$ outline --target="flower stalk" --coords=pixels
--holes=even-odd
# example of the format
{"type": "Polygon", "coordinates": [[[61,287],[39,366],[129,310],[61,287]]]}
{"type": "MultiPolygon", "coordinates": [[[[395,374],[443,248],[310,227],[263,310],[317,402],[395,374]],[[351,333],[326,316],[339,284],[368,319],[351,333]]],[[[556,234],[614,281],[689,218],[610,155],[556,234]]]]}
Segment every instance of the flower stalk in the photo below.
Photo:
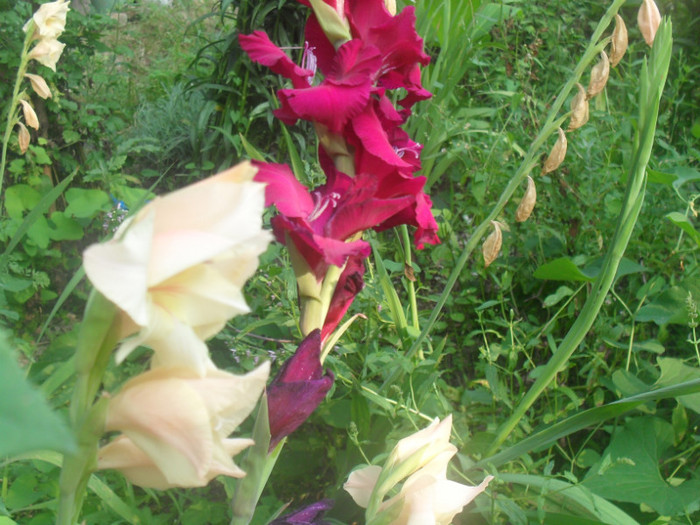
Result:
{"type": "MultiPolygon", "coordinates": [[[[463,249],[428,320],[420,333],[406,353],[407,358],[412,358],[419,350],[432,329],[446,303],[455,284],[470,257],[479,244],[480,239],[491,229],[491,222],[496,220],[524,180],[538,163],[539,152],[548,139],[569,117],[570,113],[558,116],[569,95],[592,61],[596,59],[609,42],[610,38],[600,39],[625,0],[614,0],[598,24],[583,55],[574,69],[573,73],[561,90],[554,102],[540,131],[531,144],[520,166],[506,186],[491,211],[476,228],[463,249]]],[[[402,368],[395,368],[381,386],[380,391],[385,391],[391,385],[399,381],[405,372],[402,368]]]]}
{"type": "Polygon", "coordinates": [[[646,60],[642,67],[641,77],[639,128],[634,142],[635,148],[629,173],[626,191],[616,230],[607,253],[600,273],[579,315],[551,358],[525,396],[506,421],[501,425],[486,455],[492,455],[508,437],[528,410],[564,367],[591,327],[614,280],[617,270],[630,238],[643,203],[646,184],[646,170],[653,145],[660,100],[669,67],[672,43],[671,24],[668,20],[660,26],[648,65],[646,60]]]}
{"type": "Polygon", "coordinates": [[[29,63],[28,50],[34,38],[30,31],[25,36],[19,65],[8,110],[7,117],[2,144],[2,151],[0,161],[0,197],[2,194],[3,185],[7,159],[7,151],[12,131],[14,127],[18,122],[20,98],[20,88],[29,63]]]}

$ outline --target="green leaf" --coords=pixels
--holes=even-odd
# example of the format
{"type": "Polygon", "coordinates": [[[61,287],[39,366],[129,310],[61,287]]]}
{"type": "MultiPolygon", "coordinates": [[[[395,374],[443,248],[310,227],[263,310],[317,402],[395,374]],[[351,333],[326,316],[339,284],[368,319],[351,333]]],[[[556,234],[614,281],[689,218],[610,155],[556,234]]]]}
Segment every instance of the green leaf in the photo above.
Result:
{"type": "Polygon", "coordinates": [[[609,525],[639,525],[639,523],[616,506],[605,499],[596,495],[589,489],[580,485],[574,485],[560,480],[533,475],[498,473],[498,479],[502,482],[520,485],[533,489],[538,489],[544,499],[549,503],[548,507],[555,504],[570,512],[575,512],[577,516],[597,519],[601,523],[609,525]]]}
{"type": "Polygon", "coordinates": [[[700,297],[700,283],[693,279],[687,279],[677,285],[669,288],[657,296],[653,301],[639,309],[635,316],[635,321],[640,322],[653,322],[660,326],[668,324],[674,324],[687,325],[688,321],[688,311],[686,301],[690,292],[693,297],[700,297]]]}
{"type": "Polygon", "coordinates": [[[17,245],[32,225],[53,203],[70,183],[78,171],[76,170],[45,195],[39,202],[35,204],[18,229],[15,233],[0,257],[0,268],[3,268],[7,259],[17,245]]]}
{"type": "Polygon", "coordinates": [[[0,432],[0,456],[10,456],[34,450],[47,449],[65,452],[74,452],[76,449],[72,434],[62,419],[50,409],[46,401],[38,391],[25,381],[23,373],[15,361],[4,333],[0,333],[0,420],[2,424],[2,432],[0,432]]]}
{"type": "MultiPolygon", "coordinates": [[[[657,361],[660,367],[661,373],[655,384],[656,386],[665,387],[691,380],[700,379],[700,369],[685,365],[680,359],[672,358],[659,357],[657,361]]],[[[700,414],[700,393],[683,396],[678,397],[678,402],[687,408],[699,414],[700,414]]]]}
{"type": "Polygon", "coordinates": [[[534,273],[534,277],[540,279],[566,281],[593,281],[596,275],[583,271],[568,257],[562,257],[539,266],[534,273]]]}
{"type": "Polygon", "coordinates": [[[532,451],[540,450],[549,446],[559,439],[582,429],[597,425],[608,419],[617,417],[647,402],[700,393],[700,378],[681,383],[649,391],[629,397],[598,407],[585,410],[536,431],[514,445],[492,456],[482,459],[473,466],[471,470],[491,465],[497,467],[532,451]]]}
{"type": "Polygon", "coordinates": [[[558,288],[554,294],[550,294],[545,298],[543,303],[545,307],[551,307],[559,303],[563,299],[573,294],[575,292],[567,286],[563,285],[558,288]]]}
{"type": "Polygon", "coordinates": [[[662,515],[671,516],[682,514],[692,504],[700,500],[700,480],[687,480],[677,486],[673,486],[666,482],[662,476],[659,467],[663,452],[673,445],[673,429],[669,423],[656,417],[641,417],[630,420],[621,431],[616,432],[600,461],[590,469],[582,484],[593,492],[611,500],[640,504],[644,503],[662,515]]]}
{"type": "Polygon", "coordinates": [[[253,517],[257,503],[281,450],[284,445],[284,441],[280,442],[272,453],[268,453],[271,438],[269,422],[267,396],[263,394],[259,404],[252,437],[255,443],[248,451],[241,465],[242,469],[246,472],[246,476],[237,482],[236,491],[232,502],[233,516],[232,524],[248,524],[253,517]]]}
{"type": "Polygon", "coordinates": [[[666,218],[687,233],[692,240],[694,240],[697,245],[700,246],[700,233],[694,227],[687,216],[678,212],[671,212],[666,215],[666,218]]]}
{"type": "Polygon", "coordinates": [[[102,190],[94,189],[71,188],[66,191],[65,197],[68,203],[65,213],[68,216],[73,216],[79,218],[90,218],[95,216],[99,212],[111,208],[111,200],[108,194],[102,190]]]}
{"type": "Polygon", "coordinates": [[[83,228],[78,222],[73,219],[66,217],[65,212],[57,211],[51,214],[49,228],[50,226],[50,235],[52,239],[56,241],[69,240],[77,240],[82,238],[84,234],[83,228]]]}

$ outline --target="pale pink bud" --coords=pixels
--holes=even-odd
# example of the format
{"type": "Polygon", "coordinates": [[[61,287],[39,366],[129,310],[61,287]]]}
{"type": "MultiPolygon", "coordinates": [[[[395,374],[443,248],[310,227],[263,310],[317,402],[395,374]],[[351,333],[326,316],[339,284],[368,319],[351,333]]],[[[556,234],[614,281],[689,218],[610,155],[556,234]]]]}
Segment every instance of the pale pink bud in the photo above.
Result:
{"type": "Polygon", "coordinates": [[[610,66],[608,57],[605,51],[601,51],[600,60],[591,70],[591,76],[587,90],[587,98],[592,98],[601,92],[604,88],[607,82],[609,75],[609,70],[610,66]]]}
{"type": "Polygon", "coordinates": [[[661,16],[657,6],[653,0],[644,0],[638,12],[638,25],[644,39],[649,46],[652,46],[653,42],[661,20],[661,16]]]}
{"type": "Polygon", "coordinates": [[[39,75],[27,73],[25,75],[29,80],[31,84],[33,89],[37,95],[44,99],[51,98],[52,94],[44,78],[39,75]]]}
{"type": "Polygon", "coordinates": [[[628,46],[628,35],[625,23],[621,16],[618,14],[615,19],[616,21],[616,25],[612,36],[610,58],[610,67],[616,67],[624,55],[628,46]]]}
{"type": "Polygon", "coordinates": [[[516,221],[523,222],[527,220],[531,214],[536,204],[536,189],[534,181],[529,175],[528,178],[527,189],[516,211],[516,221]]]}
{"type": "Polygon", "coordinates": [[[60,57],[65,46],[66,45],[55,39],[41,39],[28,55],[29,59],[35,59],[43,65],[55,71],[56,71],[56,64],[60,57]]]}
{"type": "Polygon", "coordinates": [[[589,107],[586,92],[581,84],[577,83],[578,92],[571,101],[571,108],[572,112],[569,126],[567,131],[572,131],[581,127],[586,124],[589,118],[589,107]]]}
{"type": "Polygon", "coordinates": [[[39,128],[39,122],[36,114],[32,106],[26,101],[20,99],[20,103],[22,104],[24,118],[28,126],[38,130],[39,128]]]}
{"type": "Polygon", "coordinates": [[[502,244],[502,234],[500,224],[496,221],[491,221],[494,229],[486,239],[482,246],[482,251],[485,267],[488,267],[498,256],[500,252],[502,244]]]}
{"type": "Polygon", "coordinates": [[[558,128],[558,138],[543,166],[542,174],[547,174],[557,169],[563,161],[565,157],[567,149],[567,140],[564,131],[560,128],[558,128]]]}
{"type": "Polygon", "coordinates": [[[18,137],[18,141],[21,153],[24,154],[27,150],[29,146],[31,138],[28,130],[22,121],[18,122],[19,128],[18,137]]]}

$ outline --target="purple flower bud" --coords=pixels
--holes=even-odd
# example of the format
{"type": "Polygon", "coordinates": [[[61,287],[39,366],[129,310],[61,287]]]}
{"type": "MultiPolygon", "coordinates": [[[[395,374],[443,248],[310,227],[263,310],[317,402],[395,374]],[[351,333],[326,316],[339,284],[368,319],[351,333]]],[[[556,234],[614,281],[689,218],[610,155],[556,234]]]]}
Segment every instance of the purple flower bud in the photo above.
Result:
{"type": "Polygon", "coordinates": [[[329,371],[324,372],[320,361],[321,341],[320,331],[318,329],[311,332],[303,341],[293,356],[284,363],[278,375],[267,388],[269,416],[271,437],[270,450],[274,448],[282,439],[290,434],[300,426],[318,406],[331,388],[334,378],[333,374],[329,371]]]}
{"type": "Polygon", "coordinates": [[[332,507],[334,502],[328,498],[304,507],[292,513],[274,520],[268,525],[328,525],[329,522],[321,519],[323,514],[332,507]]]}

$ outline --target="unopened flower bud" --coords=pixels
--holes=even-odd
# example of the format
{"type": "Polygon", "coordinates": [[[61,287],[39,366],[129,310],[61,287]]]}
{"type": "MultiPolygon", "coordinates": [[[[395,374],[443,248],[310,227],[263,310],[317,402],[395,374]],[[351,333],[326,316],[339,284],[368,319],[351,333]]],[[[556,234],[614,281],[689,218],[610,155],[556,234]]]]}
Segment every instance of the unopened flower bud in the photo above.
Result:
{"type": "Polygon", "coordinates": [[[500,252],[502,244],[502,235],[500,223],[496,221],[491,221],[494,229],[485,240],[482,246],[482,251],[485,267],[487,267],[496,259],[500,252]]]}
{"type": "Polygon", "coordinates": [[[572,114],[567,131],[572,131],[581,127],[587,123],[589,116],[589,110],[588,101],[586,97],[586,92],[581,84],[577,83],[578,92],[572,100],[571,105],[572,114]]]}
{"type": "Polygon", "coordinates": [[[52,97],[52,94],[44,78],[39,75],[27,73],[25,75],[29,80],[35,93],[42,98],[45,99],[52,97]]]}
{"type": "Polygon", "coordinates": [[[30,134],[28,130],[24,124],[20,121],[18,124],[20,128],[18,134],[18,141],[21,153],[24,154],[27,150],[29,146],[30,142],[30,134]]]}
{"type": "Polygon", "coordinates": [[[558,138],[543,166],[542,173],[543,175],[551,172],[557,169],[563,161],[565,157],[567,149],[567,140],[564,131],[560,128],[558,128],[558,138]]]}
{"type": "Polygon", "coordinates": [[[652,46],[656,33],[660,24],[661,18],[659,10],[657,6],[653,0],[644,0],[639,10],[637,19],[639,28],[646,42],[650,46],[652,46]]]}
{"type": "Polygon", "coordinates": [[[39,129],[39,123],[38,118],[32,106],[28,102],[24,100],[19,100],[22,105],[24,117],[27,125],[37,130],[39,129]]]}
{"type": "Polygon", "coordinates": [[[396,1],[397,0],[384,0],[385,5],[387,9],[392,16],[396,15],[397,10],[396,1]]]}
{"type": "Polygon", "coordinates": [[[605,51],[601,51],[601,57],[599,62],[591,69],[591,76],[587,91],[587,98],[592,98],[601,92],[604,88],[607,82],[609,74],[609,60],[605,51]]]}
{"type": "Polygon", "coordinates": [[[526,191],[516,211],[516,221],[523,222],[527,220],[531,214],[536,203],[536,189],[534,181],[530,176],[527,176],[528,182],[526,191]]]}
{"type": "Polygon", "coordinates": [[[626,52],[628,45],[628,35],[625,23],[621,16],[618,13],[615,18],[616,24],[611,41],[610,64],[611,67],[616,67],[626,52]]]}

